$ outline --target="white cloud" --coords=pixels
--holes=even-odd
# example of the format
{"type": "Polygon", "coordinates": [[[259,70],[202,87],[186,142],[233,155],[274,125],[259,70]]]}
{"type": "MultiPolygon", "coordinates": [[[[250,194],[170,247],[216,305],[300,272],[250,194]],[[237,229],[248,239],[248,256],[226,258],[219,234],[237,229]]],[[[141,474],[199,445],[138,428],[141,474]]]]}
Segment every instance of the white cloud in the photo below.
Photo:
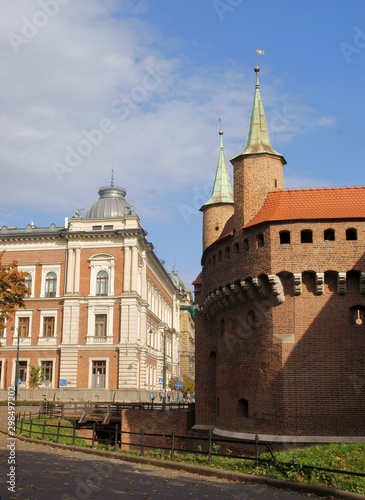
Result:
{"type": "MultiPolygon", "coordinates": [[[[73,0],[61,6],[58,13],[15,51],[8,39],[9,32],[21,34],[24,29],[24,18],[31,20],[40,9],[40,1],[20,0],[8,3],[0,22],[0,34],[3,41],[0,71],[2,86],[0,97],[0,167],[2,174],[2,205],[12,207],[15,201],[11,186],[16,186],[16,205],[61,212],[65,215],[72,214],[75,207],[88,206],[96,199],[98,186],[109,183],[111,169],[115,168],[115,181],[128,189],[127,198],[141,215],[174,217],[179,212],[173,201],[178,192],[194,193],[194,188],[201,185],[204,190],[214,173],[219,153],[218,116],[222,117],[227,160],[244,148],[254,89],[254,73],[228,60],[225,67],[193,67],[190,61],[175,59],[168,55],[168,43],[141,17],[149,11],[147,2],[89,0],[85,3],[73,0]],[[103,119],[109,119],[114,128],[71,171],[64,174],[60,183],[52,167],[55,161],[65,165],[68,148],[75,149],[85,138],[83,131],[97,129],[103,119]]],[[[315,118],[319,125],[326,125],[324,117],[317,119],[314,110],[303,104],[297,96],[282,94],[282,83],[267,79],[262,94],[271,136],[279,141],[288,140],[312,126],[315,118]]]]}

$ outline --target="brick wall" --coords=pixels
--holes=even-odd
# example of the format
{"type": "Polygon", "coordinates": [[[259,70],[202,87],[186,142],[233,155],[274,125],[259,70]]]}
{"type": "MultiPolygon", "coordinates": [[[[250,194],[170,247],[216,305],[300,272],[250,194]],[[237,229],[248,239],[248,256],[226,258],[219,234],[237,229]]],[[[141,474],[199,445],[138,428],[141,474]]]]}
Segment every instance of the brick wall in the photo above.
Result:
{"type": "Polygon", "coordinates": [[[356,305],[365,306],[365,298],[360,289],[360,271],[365,271],[365,225],[360,221],[311,221],[307,222],[265,224],[242,231],[215,243],[205,251],[203,258],[202,287],[196,298],[200,306],[210,293],[246,279],[260,277],[268,283],[267,276],[273,274],[280,275],[284,289],[285,301],[279,305],[273,302],[271,296],[265,299],[257,293],[254,299],[239,305],[229,305],[208,321],[201,312],[196,315],[196,364],[199,368],[196,374],[196,424],[213,424],[222,429],[254,433],[313,435],[365,435],[365,324],[355,325],[350,308],[356,305]],[[338,294],[337,277],[339,272],[347,272],[346,293],[338,294]],[[301,243],[300,234],[302,229],[312,229],[314,243],[301,243]],[[293,272],[302,276],[302,292],[298,295],[294,294],[293,272]],[[315,272],[324,274],[323,293],[316,293],[315,272]],[[291,244],[280,244],[279,232],[283,230],[290,230],[291,244]],[[324,229],[334,228],[336,241],[324,241],[324,229]],[[346,241],[347,228],[357,228],[358,240],[346,241]],[[251,311],[255,313],[256,321],[253,329],[248,322],[248,315],[251,311]],[[258,245],[258,235],[263,235],[263,246],[258,245]],[[290,342],[283,341],[283,333],[291,337],[290,342]],[[227,246],[232,250],[228,254],[224,251],[227,246]],[[223,258],[218,260],[219,251],[223,258]]]}

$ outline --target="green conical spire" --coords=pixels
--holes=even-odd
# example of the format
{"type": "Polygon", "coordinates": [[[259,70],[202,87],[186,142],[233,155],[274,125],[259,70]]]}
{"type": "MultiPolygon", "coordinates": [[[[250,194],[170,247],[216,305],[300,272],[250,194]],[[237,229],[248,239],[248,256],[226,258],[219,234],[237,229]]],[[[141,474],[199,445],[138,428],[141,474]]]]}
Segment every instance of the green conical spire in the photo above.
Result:
{"type": "Polygon", "coordinates": [[[204,204],[202,208],[206,206],[219,203],[232,204],[234,203],[234,199],[230,180],[227,167],[224,153],[223,142],[223,131],[221,130],[219,131],[220,139],[220,154],[218,162],[214,184],[211,198],[204,204]]]}
{"type": "Polygon", "coordinates": [[[260,94],[259,85],[258,73],[260,69],[257,65],[254,69],[256,73],[256,78],[255,93],[252,110],[246,146],[240,154],[235,157],[238,157],[242,155],[266,153],[282,156],[271,147],[270,139],[266,120],[260,94]]]}

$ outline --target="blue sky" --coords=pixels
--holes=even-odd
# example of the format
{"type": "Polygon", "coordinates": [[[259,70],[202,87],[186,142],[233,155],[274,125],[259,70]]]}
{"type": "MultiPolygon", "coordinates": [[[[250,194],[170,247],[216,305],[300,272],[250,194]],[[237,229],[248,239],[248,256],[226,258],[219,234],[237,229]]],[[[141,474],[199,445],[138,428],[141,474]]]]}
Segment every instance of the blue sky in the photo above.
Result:
{"type": "Polygon", "coordinates": [[[219,153],[218,118],[222,118],[227,161],[242,150],[245,144],[254,90],[256,49],[265,50],[265,56],[259,56],[261,93],[273,147],[288,160],[284,172],[286,188],[364,185],[365,2],[358,0],[347,1],[243,0],[182,1],[76,0],[8,0],[1,17],[0,166],[1,178],[0,225],[24,227],[32,221],[39,227],[60,224],[78,208],[88,208],[98,197],[98,187],[109,184],[112,167],[115,172],[115,183],[127,189],[127,201],[133,204],[159,256],[170,271],[173,263],[188,285],[200,271],[201,243],[201,206],[210,196],[219,153]],[[82,156],[71,156],[73,151],[82,151],[82,156]]]}

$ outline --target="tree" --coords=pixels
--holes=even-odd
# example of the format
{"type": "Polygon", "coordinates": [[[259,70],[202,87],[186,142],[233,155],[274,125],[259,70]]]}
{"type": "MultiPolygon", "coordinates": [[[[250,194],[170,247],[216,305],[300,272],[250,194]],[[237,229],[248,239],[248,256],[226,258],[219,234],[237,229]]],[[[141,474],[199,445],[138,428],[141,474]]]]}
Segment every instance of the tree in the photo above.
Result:
{"type": "Polygon", "coordinates": [[[178,377],[175,376],[173,377],[169,380],[168,387],[172,390],[176,390],[175,384],[179,381],[178,377]]]}
{"type": "Polygon", "coordinates": [[[189,377],[184,377],[182,387],[182,391],[185,393],[195,394],[195,380],[189,377]]]}
{"type": "Polygon", "coordinates": [[[35,367],[37,366],[32,365],[30,366],[29,377],[29,387],[33,389],[38,388],[41,383],[43,379],[43,371],[41,366],[35,367]]]}
{"type": "MultiPolygon", "coordinates": [[[[0,252],[0,317],[6,321],[13,312],[16,307],[24,308],[25,306],[23,298],[30,293],[29,289],[25,286],[25,273],[19,272],[17,268],[17,264],[14,260],[11,264],[2,264],[2,259],[5,252],[0,252]]],[[[4,326],[0,321],[0,328],[4,326]]]]}

